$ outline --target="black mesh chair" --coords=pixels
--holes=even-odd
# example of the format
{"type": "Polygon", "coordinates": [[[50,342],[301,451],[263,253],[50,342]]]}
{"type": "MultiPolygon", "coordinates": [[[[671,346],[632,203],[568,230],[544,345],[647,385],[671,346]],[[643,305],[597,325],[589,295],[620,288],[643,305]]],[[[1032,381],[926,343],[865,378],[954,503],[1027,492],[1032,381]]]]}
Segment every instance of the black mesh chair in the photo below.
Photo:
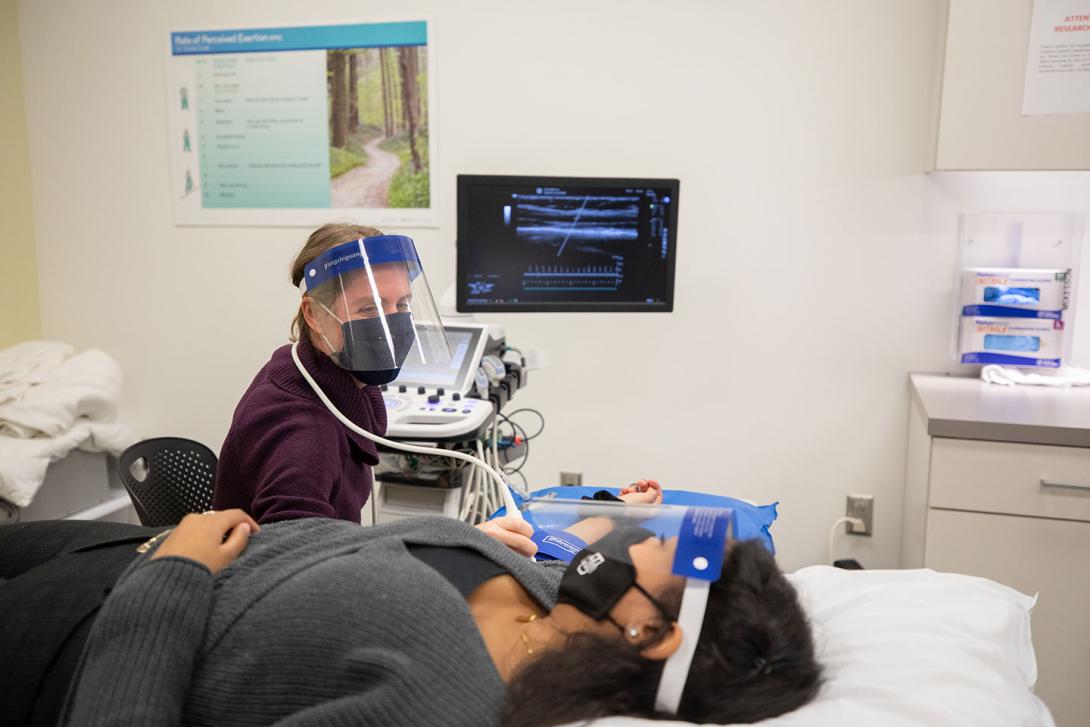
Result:
{"type": "Polygon", "coordinates": [[[217,461],[216,455],[206,446],[198,442],[182,438],[162,437],[145,440],[132,445],[122,453],[118,461],[119,475],[128,493],[142,525],[155,527],[175,525],[187,514],[212,509],[213,487],[217,461]]]}

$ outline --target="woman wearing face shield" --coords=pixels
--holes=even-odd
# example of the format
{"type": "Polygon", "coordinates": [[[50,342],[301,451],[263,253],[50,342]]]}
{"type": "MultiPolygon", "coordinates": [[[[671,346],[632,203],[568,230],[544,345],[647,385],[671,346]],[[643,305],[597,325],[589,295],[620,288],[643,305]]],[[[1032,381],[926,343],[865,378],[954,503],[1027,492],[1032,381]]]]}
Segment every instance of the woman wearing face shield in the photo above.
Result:
{"type": "MultiPolygon", "coordinates": [[[[382,437],[387,421],[380,386],[394,380],[411,349],[424,361],[450,360],[444,330],[413,241],[405,236],[385,235],[373,228],[344,224],[327,224],[314,231],[291,265],[291,281],[300,291],[299,308],[291,331],[299,361],[293,361],[291,344],[278,348],[250,385],[237,406],[217,466],[213,503],[216,509],[240,508],[261,523],[312,517],[334,518],[358,523],[373,486],[372,468],[379,460],[374,442],[344,426],[327,408],[297,367],[303,366],[334,406],[360,428],[382,437]]],[[[531,528],[518,517],[504,517],[481,524],[480,529],[523,555],[535,554],[531,528]]]]}
{"type": "MultiPolygon", "coordinates": [[[[412,239],[404,236],[386,235],[372,228],[330,223],[313,232],[291,265],[291,279],[302,295],[292,330],[295,346],[281,346],[259,372],[237,406],[218,462],[213,502],[216,509],[240,508],[262,523],[309,517],[329,517],[358,523],[373,486],[372,467],[379,461],[375,443],[339,422],[313,388],[317,386],[333,406],[358,427],[381,437],[386,431],[386,413],[379,387],[394,380],[410,350],[425,362],[440,363],[450,358],[445,334],[412,239]]],[[[516,518],[505,518],[482,525],[483,529],[518,551],[530,556],[537,548],[529,539],[532,530],[516,518]]]]}
{"type": "MultiPolygon", "coordinates": [[[[240,508],[261,523],[309,517],[335,518],[358,523],[373,485],[371,468],[379,461],[375,444],[340,424],[308,385],[292,360],[290,344],[276,349],[239,401],[219,456],[213,500],[215,509],[240,508]]],[[[314,231],[291,264],[291,281],[302,289],[299,308],[291,332],[303,364],[336,406],[361,428],[381,436],[385,433],[386,416],[379,385],[397,376],[397,350],[384,361],[365,360],[369,340],[362,334],[368,321],[386,323],[384,343],[403,342],[412,293],[405,260],[375,265],[367,271],[357,268],[354,274],[331,277],[321,291],[308,291],[304,280],[309,266],[328,258],[331,252],[357,240],[382,236],[377,229],[345,224],[329,224],[314,231]]]]}
{"type": "Polygon", "coordinates": [[[614,714],[720,723],[753,722],[792,710],[813,698],[821,681],[809,626],[794,591],[756,540],[729,545],[697,628],[679,626],[684,579],[670,573],[678,542],[628,524],[615,527],[578,554],[570,565],[533,563],[463,522],[442,518],[420,518],[364,528],[325,518],[259,525],[239,510],[187,516],[178,527],[136,550],[149,529],[119,524],[63,521],[0,526],[0,584],[0,666],[10,678],[0,685],[0,722],[18,723],[31,713],[52,720],[64,701],[60,724],[93,727],[110,724],[399,725],[557,725],[614,714]],[[74,636],[52,633],[58,620],[50,616],[76,588],[111,592],[99,611],[91,611],[74,636]],[[696,652],[683,674],[680,702],[669,712],[657,706],[666,663],[687,639],[696,639],[696,652]],[[78,561],[89,577],[62,584],[49,576],[54,565],[78,561]],[[26,678],[26,664],[37,661],[51,668],[42,679],[26,678]],[[58,645],[81,659],[59,659],[45,650],[58,645]],[[15,624],[29,597],[36,612],[15,624]],[[47,706],[34,701],[42,693],[60,696],[47,706]]]}

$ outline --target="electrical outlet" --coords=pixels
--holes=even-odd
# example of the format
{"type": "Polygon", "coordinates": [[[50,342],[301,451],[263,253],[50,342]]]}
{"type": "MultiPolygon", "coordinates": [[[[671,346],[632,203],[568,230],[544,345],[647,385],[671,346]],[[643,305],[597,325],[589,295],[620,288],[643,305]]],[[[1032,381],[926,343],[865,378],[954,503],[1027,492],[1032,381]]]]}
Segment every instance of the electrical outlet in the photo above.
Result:
{"type": "Polygon", "coordinates": [[[582,486],[582,472],[574,471],[560,471],[559,483],[563,486],[582,486]]]}
{"type": "Polygon", "coordinates": [[[846,516],[858,518],[864,523],[862,529],[851,522],[848,526],[848,534],[873,536],[873,524],[874,496],[867,494],[848,494],[847,499],[846,516]]]}

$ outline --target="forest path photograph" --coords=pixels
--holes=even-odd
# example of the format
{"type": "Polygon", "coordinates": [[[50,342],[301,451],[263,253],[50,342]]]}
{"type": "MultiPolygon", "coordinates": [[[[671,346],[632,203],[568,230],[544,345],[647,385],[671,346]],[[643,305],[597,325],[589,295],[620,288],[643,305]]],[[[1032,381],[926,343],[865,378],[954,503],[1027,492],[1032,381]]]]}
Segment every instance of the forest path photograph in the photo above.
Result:
{"type": "Polygon", "coordinates": [[[330,152],[330,199],[333,208],[425,208],[430,206],[430,182],[426,49],[422,46],[399,46],[395,47],[327,50],[327,73],[330,152]]]}

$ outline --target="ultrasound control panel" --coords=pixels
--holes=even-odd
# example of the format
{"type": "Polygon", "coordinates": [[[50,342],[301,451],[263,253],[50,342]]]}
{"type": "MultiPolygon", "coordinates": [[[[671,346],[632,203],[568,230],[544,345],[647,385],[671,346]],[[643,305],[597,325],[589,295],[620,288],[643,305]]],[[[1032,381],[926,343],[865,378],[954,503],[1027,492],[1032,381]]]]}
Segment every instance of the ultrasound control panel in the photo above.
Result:
{"type": "Polygon", "coordinates": [[[494,410],[492,402],[462,395],[459,391],[449,392],[442,387],[431,389],[421,386],[411,390],[407,385],[394,385],[385,387],[383,398],[387,413],[387,436],[391,438],[427,438],[442,439],[469,435],[480,430],[489,423],[494,410]]]}
{"type": "Polygon", "coordinates": [[[460,323],[444,325],[444,329],[451,348],[451,360],[440,362],[424,362],[415,347],[407,358],[397,379],[392,383],[383,387],[383,397],[387,414],[387,437],[397,439],[427,439],[438,440],[472,436],[489,423],[495,409],[492,402],[469,396],[474,387],[474,379],[487,343],[487,328],[484,324],[460,323]]]}

